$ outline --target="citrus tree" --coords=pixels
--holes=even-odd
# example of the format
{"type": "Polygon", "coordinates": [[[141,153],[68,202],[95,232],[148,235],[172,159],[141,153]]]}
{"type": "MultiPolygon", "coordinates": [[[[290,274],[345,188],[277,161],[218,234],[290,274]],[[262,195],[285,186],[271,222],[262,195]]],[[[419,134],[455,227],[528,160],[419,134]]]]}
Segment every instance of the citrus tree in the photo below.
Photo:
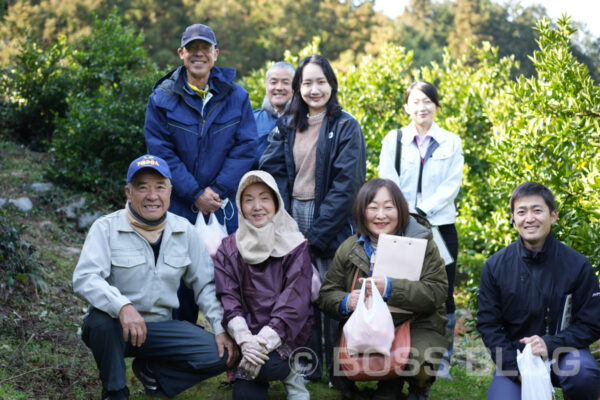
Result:
{"type": "Polygon", "coordinates": [[[536,29],[540,32],[539,49],[531,57],[537,72],[536,76],[528,78],[521,77],[507,86],[506,90],[489,103],[486,112],[493,126],[490,146],[486,148],[484,156],[490,163],[487,184],[481,187],[494,202],[482,205],[476,197],[473,205],[482,210],[483,226],[488,233],[489,243],[479,249],[485,254],[489,254],[513,240],[517,236],[509,226],[509,197],[514,188],[524,181],[535,181],[545,184],[554,192],[557,202],[559,218],[554,230],[558,238],[585,255],[599,272],[600,260],[600,144],[600,87],[592,81],[587,67],[577,61],[570,50],[571,38],[575,31],[567,17],[557,20],[557,28],[553,28],[547,19],[538,22],[536,29]]]}

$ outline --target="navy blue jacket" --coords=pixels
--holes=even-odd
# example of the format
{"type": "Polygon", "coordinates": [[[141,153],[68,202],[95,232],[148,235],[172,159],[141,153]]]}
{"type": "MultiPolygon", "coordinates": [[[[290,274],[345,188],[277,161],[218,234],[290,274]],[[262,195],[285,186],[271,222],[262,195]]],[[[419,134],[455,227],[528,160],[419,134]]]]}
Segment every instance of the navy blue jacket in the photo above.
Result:
{"type": "MultiPolygon", "coordinates": [[[[366,171],[366,144],[358,121],[351,115],[340,108],[331,115],[325,116],[317,140],[315,190],[315,204],[313,224],[306,236],[311,244],[311,250],[321,257],[333,257],[337,248],[343,241],[354,233],[352,218],[352,208],[357,192],[365,181],[366,171]]],[[[295,177],[295,167],[293,155],[293,148],[295,136],[295,128],[289,126],[290,115],[277,119],[277,128],[271,132],[266,150],[260,160],[260,168],[270,173],[275,179],[287,210],[291,213],[291,198],[295,177]]]]}
{"type": "Polygon", "coordinates": [[[589,261],[582,255],[556,239],[551,231],[541,252],[535,252],[525,247],[520,238],[505,248],[496,253],[487,260],[482,271],[480,286],[478,320],[477,327],[487,348],[491,351],[492,357],[498,368],[513,372],[506,375],[513,380],[517,378],[516,349],[523,350],[524,345],[518,342],[524,337],[535,335],[541,336],[547,345],[549,357],[553,356],[556,349],[567,347],[584,349],[600,337],[600,293],[599,282],[589,261]],[[564,330],[557,333],[557,325],[560,318],[561,300],[567,294],[572,294],[572,317],[570,325],[564,330]],[[547,324],[547,315],[551,318],[547,324]]]}
{"type": "MultiPolygon", "coordinates": [[[[235,210],[235,194],[242,175],[250,169],[255,159],[257,138],[256,126],[247,91],[233,82],[235,70],[228,68],[213,67],[210,72],[209,83],[213,96],[202,110],[202,99],[188,88],[184,78],[186,71],[185,66],[180,66],[167,74],[156,83],[148,101],[145,125],[145,133],[148,152],[165,159],[171,168],[173,188],[170,211],[178,215],[186,217],[191,223],[195,222],[197,210],[193,206],[194,202],[203,192],[206,187],[210,187],[224,199],[230,198],[230,210],[235,210]]],[[[232,233],[237,227],[237,217],[228,211],[227,229],[232,233]]],[[[222,210],[216,214],[222,221],[222,210]]]]}

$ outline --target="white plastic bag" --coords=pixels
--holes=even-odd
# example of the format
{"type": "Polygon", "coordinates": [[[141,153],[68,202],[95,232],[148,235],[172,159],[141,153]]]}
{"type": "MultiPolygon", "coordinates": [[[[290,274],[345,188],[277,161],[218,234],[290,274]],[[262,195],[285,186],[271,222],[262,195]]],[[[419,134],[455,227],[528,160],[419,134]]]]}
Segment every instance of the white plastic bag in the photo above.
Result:
{"type": "Polygon", "coordinates": [[[550,374],[550,366],[552,362],[546,361],[545,363],[540,356],[533,356],[531,349],[531,344],[527,344],[522,353],[517,349],[517,362],[520,374],[522,379],[521,384],[521,400],[552,400],[554,391],[551,381],[550,374]]]}
{"type": "Polygon", "coordinates": [[[311,302],[316,302],[318,298],[320,289],[322,284],[321,277],[319,272],[315,266],[316,265],[312,264],[312,271],[313,271],[311,283],[311,302]]]}
{"type": "Polygon", "coordinates": [[[227,231],[224,224],[220,224],[214,213],[211,213],[209,219],[208,224],[205,222],[203,214],[199,211],[195,226],[198,231],[199,231],[201,238],[211,257],[214,257],[222,241],[227,235],[227,231]]]}
{"type": "Polygon", "coordinates": [[[369,278],[364,280],[356,308],[344,326],[343,331],[346,340],[348,352],[352,356],[362,353],[379,353],[389,357],[395,333],[391,314],[386,304],[383,300],[372,279],[369,278]],[[367,281],[371,282],[372,288],[371,293],[373,295],[368,298],[369,305],[365,304],[365,292],[367,281]]]}

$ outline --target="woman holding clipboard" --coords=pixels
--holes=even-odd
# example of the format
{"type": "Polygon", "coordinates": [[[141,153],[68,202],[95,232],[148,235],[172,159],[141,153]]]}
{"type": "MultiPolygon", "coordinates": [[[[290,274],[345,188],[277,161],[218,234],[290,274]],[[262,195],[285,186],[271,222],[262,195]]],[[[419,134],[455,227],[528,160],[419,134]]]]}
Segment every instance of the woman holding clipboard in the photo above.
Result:
{"type": "MultiPolygon", "coordinates": [[[[383,141],[380,155],[379,176],[396,182],[407,200],[410,211],[426,217],[434,228],[434,236],[446,265],[448,284],[448,291],[446,301],[446,310],[452,341],[444,358],[449,362],[441,364],[447,368],[451,357],[455,322],[455,307],[453,292],[458,251],[458,236],[455,226],[456,210],[455,201],[461,185],[464,162],[461,139],[455,134],[443,129],[435,123],[434,118],[440,106],[437,90],[435,86],[428,82],[418,81],[411,85],[406,92],[404,108],[413,121],[406,127],[388,132],[383,141]]],[[[450,378],[448,369],[443,367],[438,376],[450,378]]]]}
{"type": "MultiPolygon", "coordinates": [[[[443,353],[449,342],[449,336],[446,328],[445,303],[447,284],[444,264],[434,243],[429,224],[424,217],[409,214],[408,206],[398,186],[390,180],[377,178],[364,184],[357,196],[354,206],[354,216],[357,233],[345,240],[337,250],[330,269],[325,276],[319,295],[319,306],[325,313],[338,320],[345,321],[356,308],[362,279],[372,276],[375,285],[389,306],[400,308],[405,311],[401,313],[392,312],[394,326],[398,326],[411,319],[410,332],[412,350],[403,377],[379,382],[373,399],[393,399],[400,394],[406,381],[409,385],[409,399],[428,399],[430,390],[443,353]],[[427,243],[422,267],[418,280],[396,279],[385,276],[373,276],[373,261],[376,256],[379,234],[388,234],[425,239],[427,243]]],[[[337,375],[332,382],[345,398],[352,398],[358,391],[357,387],[345,377],[337,375]]]]}

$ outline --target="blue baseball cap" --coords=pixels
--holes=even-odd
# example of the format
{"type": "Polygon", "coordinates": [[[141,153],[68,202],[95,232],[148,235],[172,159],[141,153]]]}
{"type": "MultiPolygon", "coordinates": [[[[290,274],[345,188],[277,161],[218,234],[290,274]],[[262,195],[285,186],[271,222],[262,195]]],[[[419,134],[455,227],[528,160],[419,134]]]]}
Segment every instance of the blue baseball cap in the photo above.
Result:
{"type": "Polygon", "coordinates": [[[147,154],[142,156],[131,162],[128,170],[126,183],[130,183],[135,174],[137,174],[140,170],[145,169],[152,169],[156,171],[161,175],[166,178],[171,179],[171,173],[167,162],[160,158],[152,155],[147,154]]]}
{"type": "Polygon", "coordinates": [[[181,42],[181,48],[185,47],[189,42],[196,40],[202,40],[211,44],[217,47],[217,41],[215,35],[213,31],[209,26],[201,24],[193,24],[195,25],[188,26],[182,35],[181,42]]]}

